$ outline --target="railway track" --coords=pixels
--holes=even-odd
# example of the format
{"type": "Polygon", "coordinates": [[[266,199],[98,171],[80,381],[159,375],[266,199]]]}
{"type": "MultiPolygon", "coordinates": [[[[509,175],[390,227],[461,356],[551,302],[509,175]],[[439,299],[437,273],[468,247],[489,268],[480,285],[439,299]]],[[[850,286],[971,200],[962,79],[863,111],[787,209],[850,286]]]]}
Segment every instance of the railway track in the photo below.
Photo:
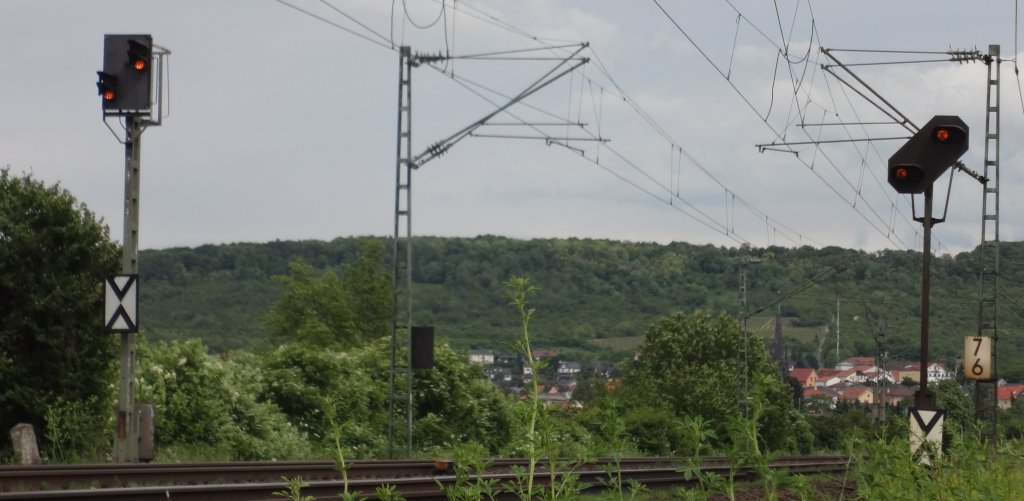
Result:
{"type": "MultiPolygon", "coordinates": [[[[87,499],[138,500],[281,500],[272,494],[285,488],[284,478],[300,477],[309,484],[302,493],[320,499],[336,499],[344,484],[332,461],[296,462],[282,462],[40,466],[33,467],[13,466],[0,467],[0,501],[17,500],[87,499]]],[[[376,487],[385,484],[394,485],[406,499],[444,500],[440,485],[454,485],[455,479],[449,464],[430,461],[401,460],[397,461],[353,461],[348,472],[348,488],[372,499],[376,487]]],[[[681,463],[678,459],[633,458],[620,460],[619,465],[623,480],[632,479],[652,489],[693,486],[679,471],[681,463]]],[[[786,469],[795,474],[841,473],[847,469],[848,459],[843,456],[793,456],[776,458],[771,468],[786,469]]],[[[614,463],[605,458],[584,464],[574,470],[582,482],[601,489],[608,478],[607,467],[614,463]]],[[[496,479],[498,485],[515,480],[514,467],[528,464],[524,459],[496,460],[483,477],[487,479],[496,479]]],[[[708,458],[701,463],[702,470],[728,476],[729,466],[725,458],[708,458]]],[[[535,481],[541,485],[551,479],[545,463],[540,463],[535,481]]],[[[737,471],[738,482],[757,479],[753,469],[745,468],[737,471]]],[[[501,499],[513,499],[509,494],[501,499]]]]}

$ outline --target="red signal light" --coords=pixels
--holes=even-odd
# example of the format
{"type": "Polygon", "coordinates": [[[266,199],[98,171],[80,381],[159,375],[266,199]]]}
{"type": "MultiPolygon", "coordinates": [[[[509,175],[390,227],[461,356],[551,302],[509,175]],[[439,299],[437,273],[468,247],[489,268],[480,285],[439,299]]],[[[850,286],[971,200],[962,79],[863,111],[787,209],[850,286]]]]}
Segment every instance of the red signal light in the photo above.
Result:
{"type": "Polygon", "coordinates": [[[949,147],[964,145],[967,143],[967,132],[966,128],[957,125],[945,124],[941,124],[931,129],[931,136],[934,142],[949,147]]]}
{"type": "Polygon", "coordinates": [[[97,84],[98,94],[102,98],[105,103],[112,102],[117,96],[118,78],[114,75],[100,71],[101,72],[97,72],[98,78],[97,84]]]}
{"type": "Polygon", "coordinates": [[[148,61],[152,55],[151,44],[148,40],[127,39],[127,43],[129,47],[127,53],[129,66],[140,73],[148,68],[148,61]]]}
{"type": "Polygon", "coordinates": [[[925,176],[924,172],[919,165],[909,164],[900,164],[889,167],[888,182],[900,193],[916,193],[925,176]]]}

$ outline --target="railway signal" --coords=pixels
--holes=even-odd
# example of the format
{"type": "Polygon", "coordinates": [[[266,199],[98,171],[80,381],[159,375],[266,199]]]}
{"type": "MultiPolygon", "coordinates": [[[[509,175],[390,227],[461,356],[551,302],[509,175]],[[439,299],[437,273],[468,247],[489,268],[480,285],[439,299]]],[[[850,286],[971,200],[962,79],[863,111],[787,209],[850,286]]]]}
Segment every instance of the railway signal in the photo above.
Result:
{"type": "Polygon", "coordinates": [[[937,115],[930,120],[888,159],[888,182],[898,193],[913,194],[924,194],[924,214],[922,218],[914,218],[923,225],[923,246],[921,300],[920,387],[915,393],[915,404],[911,411],[911,428],[918,424],[922,431],[918,437],[921,441],[928,440],[929,430],[935,427],[941,430],[942,413],[937,411],[935,393],[928,389],[929,337],[930,290],[931,276],[931,227],[945,219],[933,219],[933,183],[968,150],[969,128],[959,116],[937,115]],[[923,418],[924,414],[929,414],[928,419],[923,418]]]}
{"type": "Polygon", "coordinates": [[[902,146],[888,161],[888,182],[899,193],[921,194],[968,150],[969,131],[967,125],[957,116],[938,115],[934,117],[902,146]]]}
{"type": "Polygon", "coordinates": [[[139,115],[149,113],[151,108],[152,82],[152,37],[148,35],[105,35],[104,46],[103,70],[98,72],[97,88],[102,100],[102,105],[105,115],[139,115]]]}
{"type": "Polygon", "coordinates": [[[138,309],[138,241],[141,155],[141,134],[147,127],[162,125],[162,77],[154,78],[154,72],[162,73],[164,58],[171,52],[153,44],[152,36],[147,34],[106,34],[104,38],[102,70],[97,72],[97,90],[100,97],[104,124],[111,117],[117,117],[124,127],[124,138],[117,137],[125,149],[124,216],[121,274],[108,280],[108,296],[106,300],[106,327],[112,332],[120,333],[119,387],[113,460],[122,464],[151,459],[153,447],[151,435],[140,435],[140,430],[153,423],[142,418],[148,415],[144,406],[135,406],[135,362],[137,353],[138,309]]]}

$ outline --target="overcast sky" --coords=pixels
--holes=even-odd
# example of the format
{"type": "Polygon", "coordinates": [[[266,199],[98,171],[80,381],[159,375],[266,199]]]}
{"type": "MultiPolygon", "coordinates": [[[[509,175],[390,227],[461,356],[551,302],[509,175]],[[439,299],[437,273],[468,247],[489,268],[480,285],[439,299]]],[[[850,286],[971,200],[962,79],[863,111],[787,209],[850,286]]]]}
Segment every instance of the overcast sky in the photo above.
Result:
{"type": "MultiPolygon", "coordinates": [[[[95,84],[106,33],[147,33],[169,51],[169,115],[142,139],[141,248],[393,234],[400,44],[419,54],[465,55],[507,52],[505,59],[454,59],[421,65],[412,72],[412,146],[415,155],[482,118],[552,70],[582,41],[590,44],[565,65],[588,61],[488,122],[413,173],[413,234],[448,236],[504,235],[519,238],[570,237],[725,245],[834,245],[865,250],[921,248],[921,226],[913,222],[910,196],[897,196],[885,181],[885,161],[904,141],[910,132],[896,125],[820,125],[892,120],[820,66],[831,63],[819,48],[929,51],[1001,49],[1001,240],[1024,238],[1022,109],[1015,67],[1015,1],[911,1],[817,2],[799,1],[445,0],[336,0],[236,0],[112,1],[0,0],[0,164],[65,187],[106,221],[117,240],[122,232],[123,148],[102,120],[95,84]],[[772,147],[761,153],[758,144],[870,138],[877,141],[772,147]]],[[[937,114],[960,114],[971,128],[971,148],[963,159],[971,169],[983,170],[987,66],[979,61],[851,66],[853,72],[918,127],[937,114]]],[[[938,252],[958,252],[975,247],[981,238],[982,185],[961,172],[954,175],[947,221],[934,229],[938,252]]],[[[843,64],[948,59],[948,55],[832,52],[843,64]]],[[[937,183],[937,208],[944,207],[948,176],[937,183]]]]}

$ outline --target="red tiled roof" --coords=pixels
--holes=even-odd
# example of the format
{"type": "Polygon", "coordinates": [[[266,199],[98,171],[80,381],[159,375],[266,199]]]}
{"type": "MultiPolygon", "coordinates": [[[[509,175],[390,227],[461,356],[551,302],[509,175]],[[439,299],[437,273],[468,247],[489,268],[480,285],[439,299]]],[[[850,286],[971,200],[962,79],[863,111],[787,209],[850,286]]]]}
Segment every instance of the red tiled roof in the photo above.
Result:
{"type": "Polygon", "coordinates": [[[815,374],[815,370],[812,368],[795,368],[790,371],[789,375],[794,378],[798,380],[799,382],[804,383],[810,378],[812,374],[815,374]]]}
{"type": "Polygon", "coordinates": [[[997,388],[997,399],[1005,401],[1011,400],[1015,398],[1024,391],[1024,385],[1006,385],[997,388]]]}

